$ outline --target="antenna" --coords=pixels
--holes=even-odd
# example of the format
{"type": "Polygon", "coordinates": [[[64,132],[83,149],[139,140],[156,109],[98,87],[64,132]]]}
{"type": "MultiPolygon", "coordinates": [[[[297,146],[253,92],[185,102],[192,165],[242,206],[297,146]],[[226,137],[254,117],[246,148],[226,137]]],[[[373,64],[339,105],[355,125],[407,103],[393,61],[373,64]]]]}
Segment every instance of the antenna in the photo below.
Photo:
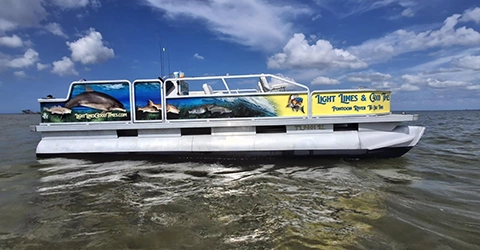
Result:
{"type": "MultiPolygon", "coordinates": [[[[168,59],[167,59],[169,64],[170,64],[169,59],[169,55],[167,50],[166,49],[165,44],[162,38],[160,38],[158,34],[156,34],[157,36],[158,43],[160,50],[160,57],[161,77],[165,76],[164,67],[165,67],[164,56],[165,52],[167,52],[168,59]]],[[[168,65],[168,70],[170,73],[170,65],[168,65]]]]}
{"type": "Polygon", "coordinates": [[[168,74],[172,73],[171,72],[170,67],[170,62],[169,51],[167,51],[167,55],[168,69],[168,74]]]}
{"type": "Polygon", "coordinates": [[[160,57],[161,63],[160,61],[161,67],[161,76],[163,77],[165,75],[164,70],[164,55],[165,49],[166,48],[162,47],[161,46],[160,57]]]}

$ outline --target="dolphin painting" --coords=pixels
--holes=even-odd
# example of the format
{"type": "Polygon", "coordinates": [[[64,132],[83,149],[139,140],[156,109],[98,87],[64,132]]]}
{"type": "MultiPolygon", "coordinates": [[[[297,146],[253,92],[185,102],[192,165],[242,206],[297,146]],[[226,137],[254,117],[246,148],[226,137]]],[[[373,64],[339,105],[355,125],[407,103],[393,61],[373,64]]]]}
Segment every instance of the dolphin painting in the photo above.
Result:
{"type": "Polygon", "coordinates": [[[95,91],[89,87],[87,85],[85,91],[78,95],[74,97],[65,104],[65,107],[70,109],[74,107],[81,106],[100,110],[107,111],[116,111],[127,112],[123,104],[115,98],[107,94],[100,92],[95,91]]]}

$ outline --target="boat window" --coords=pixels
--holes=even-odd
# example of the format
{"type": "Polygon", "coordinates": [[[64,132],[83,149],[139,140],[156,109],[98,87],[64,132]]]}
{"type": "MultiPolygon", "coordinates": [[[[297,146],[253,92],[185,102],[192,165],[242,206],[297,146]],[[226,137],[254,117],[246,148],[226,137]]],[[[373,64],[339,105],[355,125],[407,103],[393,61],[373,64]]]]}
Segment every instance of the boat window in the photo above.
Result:
{"type": "Polygon", "coordinates": [[[334,124],[334,131],[358,131],[358,123],[348,123],[346,124],[334,124]]]}
{"type": "Polygon", "coordinates": [[[171,81],[167,81],[165,87],[166,85],[166,96],[169,96],[175,89],[174,83],[171,81]]]}
{"type": "Polygon", "coordinates": [[[256,128],[256,132],[257,134],[268,133],[286,133],[286,126],[257,126],[256,128]]]}
{"type": "Polygon", "coordinates": [[[181,134],[182,136],[191,135],[210,135],[211,133],[211,128],[209,127],[205,127],[207,128],[182,128],[181,130],[181,134]]]}
{"type": "Polygon", "coordinates": [[[137,137],[138,135],[138,130],[117,130],[117,137],[137,137]]]}

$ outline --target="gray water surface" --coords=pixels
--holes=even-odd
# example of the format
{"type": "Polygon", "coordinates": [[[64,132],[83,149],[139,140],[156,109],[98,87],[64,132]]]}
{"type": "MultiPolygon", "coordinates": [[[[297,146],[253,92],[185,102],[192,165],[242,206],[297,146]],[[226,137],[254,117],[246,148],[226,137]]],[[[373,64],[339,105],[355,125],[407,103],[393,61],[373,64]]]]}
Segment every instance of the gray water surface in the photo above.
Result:
{"type": "Polygon", "coordinates": [[[425,135],[416,147],[401,158],[364,160],[323,159],[264,163],[249,162],[231,163],[167,163],[159,161],[136,160],[118,161],[106,159],[101,162],[60,158],[40,160],[35,159],[35,148],[41,136],[29,130],[29,125],[39,123],[40,115],[0,115],[0,249],[480,249],[480,123],[480,111],[421,112],[419,121],[411,123],[428,127],[425,135]]]}

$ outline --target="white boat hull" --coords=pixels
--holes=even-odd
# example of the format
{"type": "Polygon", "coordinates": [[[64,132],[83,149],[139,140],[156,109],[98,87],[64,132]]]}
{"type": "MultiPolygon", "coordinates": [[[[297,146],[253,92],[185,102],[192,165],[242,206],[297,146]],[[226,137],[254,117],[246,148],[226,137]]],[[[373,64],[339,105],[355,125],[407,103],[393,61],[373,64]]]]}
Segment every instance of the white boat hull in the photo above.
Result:
{"type": "Polygon", "coordinates": [[[319,126],[324,129],[314,130],[305,130],[299,125],[285,125],[285,131],[278,131],[273,130],[283,126],[268,127],[274,129],[259,134],[255,126],[221,127],[212,127],[209,134],[190,134],[186,135],[182,128],[150,128],[129,130],[132,134],[119,134],[117,129],[80,130],[72,131],[46,131],[42,133],[43,137],[37,147],[37,156],[43,157],[63,155],[110,154],[161,154],[171,156],[221,157],[230,156],[323,156],[346,157],[396,157],[400,156],[416,145],[424,132],[425,127],[396,125],[396,123],[389,122],[382,125],[374,123],[359,124],[358,130],[334,131],[332,124],[325,124],[307,125],[306,128],[313,128],[319,126]]]}

